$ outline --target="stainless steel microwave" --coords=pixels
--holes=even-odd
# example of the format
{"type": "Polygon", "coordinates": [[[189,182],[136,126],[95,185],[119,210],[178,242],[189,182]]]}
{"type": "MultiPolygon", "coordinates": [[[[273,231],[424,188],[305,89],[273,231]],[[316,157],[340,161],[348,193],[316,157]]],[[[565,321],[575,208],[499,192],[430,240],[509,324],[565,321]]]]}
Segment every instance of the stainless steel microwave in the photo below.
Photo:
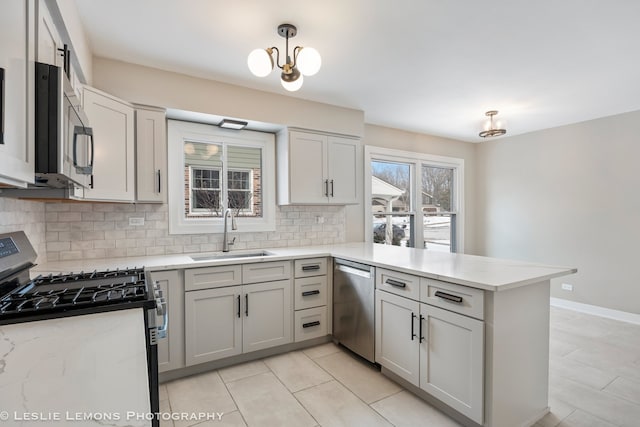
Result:
{"type": "Polygon", "coordinates": [[[63,70],[59,67],[47,64],[36,62],[35,82],[35,185],[39,187],[70,188],[76,186],[86,187],[90,186],[93,169],[94,148],[93,133],[87,118],[82,109],[81,103],[63,70]]]}

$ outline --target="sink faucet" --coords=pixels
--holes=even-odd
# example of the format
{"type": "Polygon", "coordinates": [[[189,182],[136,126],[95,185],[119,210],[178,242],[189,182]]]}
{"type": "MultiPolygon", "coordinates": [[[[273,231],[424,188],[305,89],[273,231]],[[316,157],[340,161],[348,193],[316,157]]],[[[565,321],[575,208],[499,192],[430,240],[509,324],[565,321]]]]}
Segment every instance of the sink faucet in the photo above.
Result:
{"type": "Polygon", "coordinates": [[[233,214],[232,209],[226,209],[224,213],[224,226],[223,243],[223,247],[222,252],[229,252],[230,248],[235,242],[236,237],[234,237],[232,241],[228,241],[228,235],[227,219],[230,215],[231,219],[231,226],[232,230],[237,230],[237,226],[235,217],[233,214]]]}

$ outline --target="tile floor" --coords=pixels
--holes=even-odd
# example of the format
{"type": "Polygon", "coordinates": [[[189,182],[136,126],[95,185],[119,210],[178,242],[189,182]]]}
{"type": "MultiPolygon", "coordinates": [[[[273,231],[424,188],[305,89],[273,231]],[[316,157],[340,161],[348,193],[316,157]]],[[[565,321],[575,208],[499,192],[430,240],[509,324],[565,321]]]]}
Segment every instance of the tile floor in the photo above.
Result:
{"type": "MultiPolygon", "coordinates": [[[[161,385],[161,411],[174,413],[223,412],[222,420],[194,421],[163,421],[162,427],[257,426],[261,427],[366,426],[418,426],[439,427],[458,426],[452,420],[332,343],[276,356],[174,381],[161,385]]],[[[551,413],[537,423],[536,427],[588,427],[601,426],[640,427],[640,325],[633,325],[552,307],[551,314],[550,373],[550,399],[551,413]]]]}

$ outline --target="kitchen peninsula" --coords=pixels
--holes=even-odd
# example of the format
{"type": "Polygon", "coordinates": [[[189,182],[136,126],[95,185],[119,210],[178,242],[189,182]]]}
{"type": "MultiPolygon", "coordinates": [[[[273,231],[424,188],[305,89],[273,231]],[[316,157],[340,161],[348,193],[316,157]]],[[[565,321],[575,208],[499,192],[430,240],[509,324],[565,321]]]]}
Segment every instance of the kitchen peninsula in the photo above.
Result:
{"type": "MultiPolygon", "coordinates": [[[[376,362],[382,366],[382,372],[466,425],[477,425],[498,427],[531,426],[548,412],[549,331],[549,279],[575,273],[575,268],[549,266],[517,261],[364,243],[348,243],[339,245],[266,249],[253,256],[245,251],[205,254],[182,254],[144,257],[54,262],[42,264],[34,269],[43,272],[75,271],[91,269],[118,268],[144,265],[153,280],[166,272],[179,272],[174,277],[185,277],[184,272],[205,268],[316,259],[340,258],[373,266],[378,270],[413,279],[415,284],[388,291],[377,275],[376,294],[384,301],[414,304],[419,308],[421,333],[423,314],[425,319],[437,312],[433,325],[427,320],[425,331],[414,340],[410,333],[406,334],[409,345],[415,345],[413,360],[420,364],[413,381],[413,372],[387,354],[380,342],[376,342],[376,362]],[[444,393],[435,372],[427,375],[425,371],[444,361],[437,353],[433,353],[434,340],[443,338],[438,333],[450,332],[464,344],[466,329],[448,330],[447,316],[457,316],[479,326],[479,336],[474,332],[474,352],[467,355],[460,352],[465,346],[445,346],[447,351],[459,351],[450,359],[470,366],[460,366],[456,372],[472,372],[476,382],[448,384],[457,393],[444,393]],[[445,296],[466,294],[464,302],[443,300],[433,296],[445,289],[445,296]]],[[[184,311],[179,311],[176,322],[170,323],[170,335],[173,327],[184,328],[184,311]]],[[[184,303],[184,281],[168,283],[168,287],[180,286],[179,293],[184,303]]],[[[331,286],[327,286],[329,296],[327,307],[331,310],[331,286]]],[[[376,328],[380,325],[381,312],[376,312],[376,328]]],[[[413,323],[413,311],[406,315],[413,323]]],[[[404,330],[398,330],[397,336],[404,335],[404,330]]]]}

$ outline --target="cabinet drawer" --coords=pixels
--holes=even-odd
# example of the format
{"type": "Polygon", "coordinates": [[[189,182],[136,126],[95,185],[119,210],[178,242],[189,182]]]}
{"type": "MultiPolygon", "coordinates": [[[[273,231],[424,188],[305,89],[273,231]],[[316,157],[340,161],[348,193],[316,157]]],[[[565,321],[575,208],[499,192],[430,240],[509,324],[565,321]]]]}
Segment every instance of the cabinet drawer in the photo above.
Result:
{"type": "Polygon", "coordinates": [[[294,338],[295,342],[302,341],[327,335],[327,323],[326,319],[327,307],[322,307],[312,308],[304,310],[296,311],[294,315],[294,321],[295,327],[294,338]]]}
{"type": "Polygon", "coordinates": [[[311,259],[305,259],[295,260],[294,263],[295,267],[294,268],[296,278],[303,277],[323,275],[327,274],[327,258],[313,258],[311,259]]]}
{"type": "Polygon", "coordinates": [[[378,268],[376,271],[376,288],[408,298],[418,300],[420,293],[420,278],[409,274],[378,268]]]}
{"type": "Polygon", "coordinates": [[[460,285],[436,280],[432,279],[422,278],[420,292],[420,301],[432,305],[482,320],[484,317],[484,291],[482,290],[460,285]]]}
{"type": "Polygon", "coordinates": [[[295,279],[295,285],[294,308],[296,310],[307,309],[313,307],[323,306],[327,304],[327,275],[323,276],[319,276],[295,279]]]}
{"type": "Polygon", "coordinates": [[[185,270],[185,291],[189,291],[214,288],[237,285],[242,283],[241,265],[227,265],[222,266],[198,268],[185,270]]]}
{"type": "Polygon", "coordinates": [[[242,265],[242,270],[243,284],[252,283],[291,279],[291,261],[275,261],[273,262],[266,262],[246,264],[242,265]]]}

